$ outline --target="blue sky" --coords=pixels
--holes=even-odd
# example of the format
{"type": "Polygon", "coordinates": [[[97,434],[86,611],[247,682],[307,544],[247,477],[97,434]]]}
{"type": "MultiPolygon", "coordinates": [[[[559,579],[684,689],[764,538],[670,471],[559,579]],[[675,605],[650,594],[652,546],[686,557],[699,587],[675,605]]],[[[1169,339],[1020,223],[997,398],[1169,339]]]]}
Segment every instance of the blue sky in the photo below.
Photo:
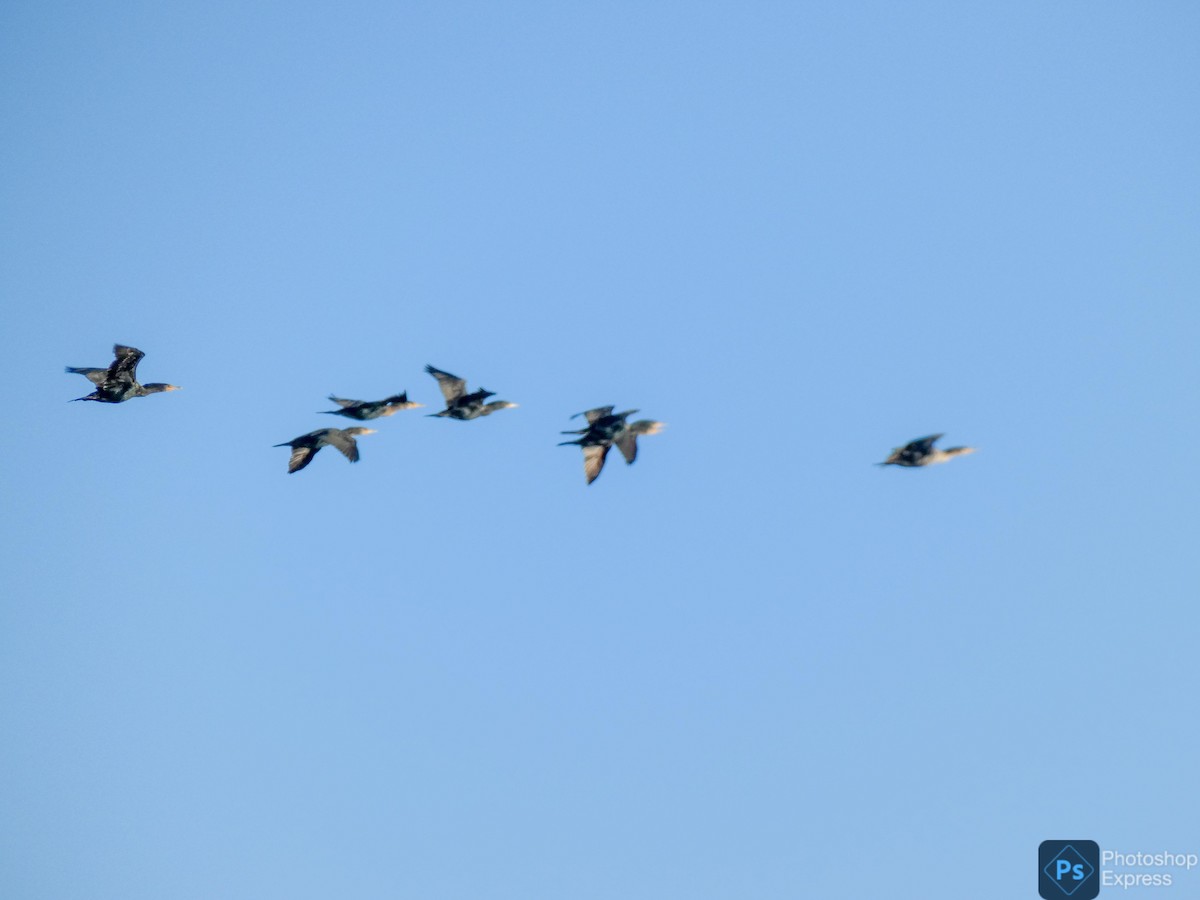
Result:
{"type": "Polygon", "coordinates": [[[1200,160],[1196,9],[1189,4],[372,4],[10,4],[0,18],[0,290],[8,349],[0,626],[1,895],[26,898],[758,898],[915,896],[1034,897],[1038,842],[1080,836],[1123,851],[1200,850],[1196,816],[1197,426],[1200,160]],[[431,407],[382,420],[353,468],[329,450],[293,477],[275,444],[326,424],[327,393],[373,400],[403,389],[431,407]],[[630,468],[616,461],[588,488],[577,449],[555,446],[571,412],[611,403],[669,423],[630,468]],[[145,350],[140,377],[184,390],[114,406],[67,403],[89,389],[61,366],[106,365],[114,341],[145,350]],[[470,424],[423,418],[439,400],[428,362],[521,406],[470,424]],[[932,470],[874,469],[893,446],[934,431],[981,452],[932,470]]]}

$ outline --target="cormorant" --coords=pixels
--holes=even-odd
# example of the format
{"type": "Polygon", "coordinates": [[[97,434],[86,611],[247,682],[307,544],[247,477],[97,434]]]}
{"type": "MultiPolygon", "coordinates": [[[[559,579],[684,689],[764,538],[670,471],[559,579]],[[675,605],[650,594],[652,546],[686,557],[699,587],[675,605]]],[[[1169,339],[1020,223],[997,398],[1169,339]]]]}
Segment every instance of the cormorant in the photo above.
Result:
{"type": "Polygon", "coordinates": [[[83,375],[98,388],[87,396],[74,399],[113,403],[119,403],[134,398],[160,392],[178,390],[178,386],[162,383],[139,384],[136,378],[137,365],[145,354],[136,348],[117,344],[113,349],[115,360],[108,368],[66,367],[65,372],[83,375]]]}
{"type": "Polygon", "coordinates": [[[506,401],[496,401],[484,404],[485,399],[496,394],[483,389],[470,393],[466,393],[466,381],[427,364],[425,371],[435,377],[446,401],[446,409],[437,413],[428,415],[435,417],[447,417],[460,420],[468,420],[489,415],[498,410],[517,407],[518,404],[506,401]]]}
{"type": "Polygon", "coordinates": [[[899,448],[894,448],[887,460],[876,464],[880,466],[895,465],[907,467],[918,467],[942,463],[956,456],[976,452],[976,447],[955,447],[943,449],[934,449],[933,444],[944,435],[936,434],[914,440],[899,448]]]}
{"type": "Polygon", "coordinates": [[[598,477],[603,468],[608,453],[612,446],[616,445],[628,463],[632,463],[637,457],[636,437],[641,434],[657,434],[665,424],[651,420],[641,420],[627,424],[627,418],[639,410],[629,410],[613,415],[614,406],[607,406],[576,414],[585,416],[589,424],[588,428],[576,431],[564,431],[563,434],[581,434],[580,439],[560,443],[559,446],[578,445],[582,448],[584,455],[585,476],[589,485],[598,477]]]}
{"type": "Polygon", "coordinates": [[[366,401],[343,399],[330,394],[329,399],[343,408],[322,413],[340,415],[361,421],[390,416],[400,411],[422,407],[422,403],[407,400],[407,392],[403,392],[380,401],[366,401]]]}
{"type": "Polygon", "coordinates": [[[288,446],[292,448],[288,470],[289,474],[297,472],[307,466],[322,446],[332,446],[341,452],[352,463],[357,462],[360,456],[354,436],[376,433],[374,429],[362,427],[352,427],[346,429],[328,428],[320,429],[294,439],[274,446],[279,447],[288,446]]]}

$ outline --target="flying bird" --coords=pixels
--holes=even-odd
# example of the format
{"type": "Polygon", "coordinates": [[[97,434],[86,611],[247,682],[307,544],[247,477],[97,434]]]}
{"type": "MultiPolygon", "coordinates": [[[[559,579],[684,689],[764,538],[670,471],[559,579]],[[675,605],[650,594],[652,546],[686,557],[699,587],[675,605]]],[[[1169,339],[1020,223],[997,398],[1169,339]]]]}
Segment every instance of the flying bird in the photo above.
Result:
{"type": "Polygon", "coordinates": [[[600,475],[611,447],[616,445],[629,465],[637,458],[637,436],[656,434],[664,427],[664,423],[651,420],[641,420],[627,424],[628,417],[639,411],[635,409],[613,414],[614,406],[607,406],[586,411],[571,417],[585,416],[589,427],[575,431],[564,431],[563,434],[578,434],[583,436],[576,440],[563,442],[558,446],[577,445],[583,449],[585,476],[589,485],[600,475]]]}
{"type": "Polygon", "coordinates": [[[115,360],[106,368],[66,367],[65,372],[83,375],[97,387],[93,393],[75,400],[119,403],[137,397],[143,397],[154,393],[179,390],[178,386],[162,383],[140,384],[136,378],[136,371],[139,361],[146,355],[141,351],[132,347],[116,344],[113,349],[115,360]]]}
{"type": "Polygon", "coordinates": [[[361,421],[390,416],[400,411],[422,407],[423,404],[408,400],[406,391],[379,401],[366,401],[345,399],[330,395],[329,399],[339,405],[342,409],[321,411],[326,414],[339,415],[361,421]]]}
{"type": "Polygon", "coordinates": [[[466,392],[466,381],[427,364],[424,370],[436,379],[446,402],[446,408],[438,413],[428,415],[435,417],[446,417],[459,420],[469,420],[488,415],[501,409],[514,408],[519,404],[505,401],[482,402],[495,393],[482,389],[470,393],[466,392]]]}
{"type": "Polygon", "coordinates": [[[933,444],[944,435],[936,434],[914,440],[902,447],[894,448],[887,460],[876,464],[880,466],[895,465],[906,467],[919,467],[946,462],[953,457],[976,452],[976,447],[954,447],[943,449],[934,448],[933,444]]]}
{"type": "Polygon", "coordinates": [[[306,467],[321,448],[325,446],[332,446],[341,452],[352,463],[359,461],[359,453],[355,436],[375,433],[374,429],[362,427],[352,427],[346,429],[328,428],[320,429],[294,439],[274,446],[279,447],[288,446],[292,448],[288,469],[289,474],[297,472],[306,467]]]}

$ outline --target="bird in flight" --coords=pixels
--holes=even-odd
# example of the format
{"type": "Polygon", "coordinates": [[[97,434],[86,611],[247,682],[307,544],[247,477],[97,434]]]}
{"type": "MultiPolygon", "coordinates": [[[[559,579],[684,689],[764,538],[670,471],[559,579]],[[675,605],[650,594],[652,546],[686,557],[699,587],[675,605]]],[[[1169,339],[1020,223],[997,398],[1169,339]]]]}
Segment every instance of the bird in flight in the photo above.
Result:
{"type": "Polygon", "coordinates": [[[613,414],[614,406],[606,406],[579,413],[571,418],[583,415],[588,423],[588,428],[575,431],[564,431],[563,434],[578,434],[582,436],[576,440],[563,442],[558,446],[577,445],[583,449],[585,477],[589,485],[599,477],[609,451],[615,444],[629,465],[637,458],[637,436],[657,434],[664,427],[664,423],[651,420],[641,420],[631,423],[627,422],[628,417],[639,411],[635,409],[613,414]]]}
{"type": "Polygon", "coordinates": [[[424,370],[436,379],[446,402],[446,409],[430,415],[434,417],[445,417],[460,420],[469,420],[488,415],[501,409],[514,408],[519,404],[505,401],[482,402],[495,393],[482,389],[468,394],[466,387],[466,381],[427,364],[424,370]]]}
{"type": "Polygon", "coordinates": [[[337,449],[352,463],[359,461],[359,453],[355,437],[361,435],[375,433],[374,429],[362,427],[353,427],[345,429],[329,428],[319,429],[291,440],[274,446],[279,447],[288,446],[292,448],[288,469],[289,474],[297,472],[306,467],[321,448],[325,446],[331,446],[337,449]]]}
{"type": "Polygon", "coordinates": [[[345,399],[330,395],[329,399],[339,405],[341,409],[322,411],[323,413],[343,416],[361,421],[390,416],[400,411],[422,407],[423,404],[408,400],[406,391],[379,401],[366,401],[345,399]]]}
{"type": "Polygon", "coordinates": [[[933,444],[944,435],[936,434],[914,440],[902,447],[894,448],[887,460],[876,464],[880,466],[895,465],[906,467],[919,467],[946,462],[953,457],[975,452],[977,448],[969,447],[954,447],[942,449],[933,448],[933,444]]]}
{"type": "Polygon", "coordinates": [[[162,383],[140,384],[136,378],[136,371],[139,361],[146,355],[141,351],[132,347],[116,344],[113,349],[115,360],[106,368],[66,367],[65,372],[83,375],[97,387],[93,393],[75,400],[120,403],[136,397],[142,397],[159,392],[179,390],[178,386],[162,383]]]}

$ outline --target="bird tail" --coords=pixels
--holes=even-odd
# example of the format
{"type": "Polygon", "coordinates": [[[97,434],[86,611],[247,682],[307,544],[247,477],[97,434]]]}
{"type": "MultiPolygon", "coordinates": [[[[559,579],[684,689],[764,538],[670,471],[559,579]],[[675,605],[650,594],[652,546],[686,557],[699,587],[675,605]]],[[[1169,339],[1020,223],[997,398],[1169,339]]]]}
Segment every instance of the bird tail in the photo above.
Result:
{"type": "Polygon", "coordinates": [[[291,446],[291,442],[286,442],[279,444],[275,445],[271,445],[274,447],[278,447],[291,446]]]}

